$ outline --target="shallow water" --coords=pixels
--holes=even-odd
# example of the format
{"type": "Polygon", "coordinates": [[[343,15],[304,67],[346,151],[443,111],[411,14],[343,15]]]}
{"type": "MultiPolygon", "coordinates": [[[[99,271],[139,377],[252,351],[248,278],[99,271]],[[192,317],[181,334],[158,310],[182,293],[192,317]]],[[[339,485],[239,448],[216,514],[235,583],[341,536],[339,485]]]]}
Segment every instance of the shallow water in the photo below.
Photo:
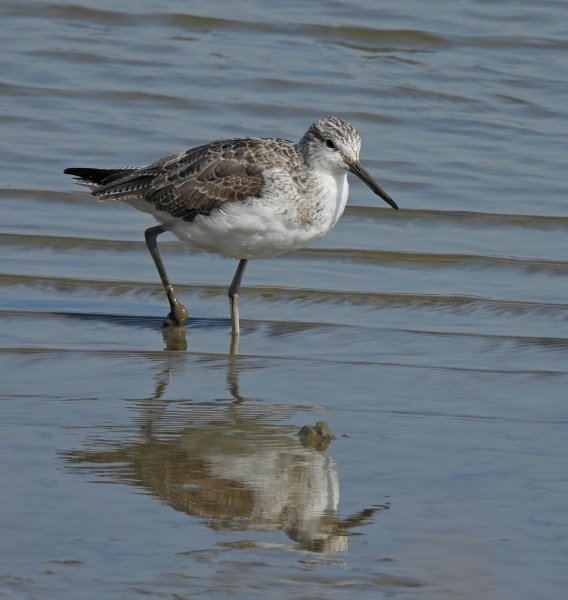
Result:
{"type": "Polygon", "coordinates": [[[275,10],[267,3],[106,1],[52,2],[9,0],[2,4],[0,195],[0,331],[0,598],[306,598],[543,599],[563,597],[568,581],[567,383],[568,209],[565,199],[567,20],[565,2],[429,2],[359,2],[289,3],[275,10]],[[363,137],[363,162],[402,208],[395,213],[354,180],[348,210],[334,231],[313,247],[281,259],[251,263],[241,293],[242,334],[237,352],[232,354],[226,290],[237,264],[214,256],[191,253],[172,238],[161,243],[168,271],[193,318],[185,333],[161,331],[167,304],[142,237],[150,218],[125,206],[99,204],[62,174],[64,167],[141,164],[214,138],[243,135],[299,137],[315,117],[336,113],[354,122],[363,137]],[[303,445],[298,430],[324,419],[335,435],[327,450],[303,445]]]}

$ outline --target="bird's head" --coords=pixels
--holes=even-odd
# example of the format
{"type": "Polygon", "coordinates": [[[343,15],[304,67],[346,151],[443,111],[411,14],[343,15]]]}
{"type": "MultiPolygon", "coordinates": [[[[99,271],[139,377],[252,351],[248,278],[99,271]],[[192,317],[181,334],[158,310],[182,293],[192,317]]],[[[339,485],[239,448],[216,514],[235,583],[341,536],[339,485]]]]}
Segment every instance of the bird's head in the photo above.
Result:
{"type": "Polygon", "coordinates": [[[361,145],[361,139],[358,133],[350,123],[338,117],[324,117],[314,122],[303,136],[298,146],[307,164],[312,168],[335,173],[343,171],[348,171],[356,175],[372,190],[393,208],[398,209],[398,207],[392,198],[376,183],[372,177],[361,164],[359,160],[361,145]]]}

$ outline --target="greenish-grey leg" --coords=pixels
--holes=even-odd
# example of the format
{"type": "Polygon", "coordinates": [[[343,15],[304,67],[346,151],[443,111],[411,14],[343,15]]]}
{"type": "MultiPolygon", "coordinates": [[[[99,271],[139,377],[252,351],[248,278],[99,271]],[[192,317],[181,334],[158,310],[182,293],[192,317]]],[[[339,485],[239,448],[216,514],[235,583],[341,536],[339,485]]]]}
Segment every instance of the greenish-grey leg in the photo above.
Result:
{"type": "Polygon", "coordinates": [[[240,333],[239,314],[239,291],[245,269],[249,260],[245,259],[241,259],[239,263],[228,292],[230,305],[232,325],[232,334],[237,337],[240,333]]]}
{"type": "Polygon", "coordinates": [[[147,245],[160,277],[167,297],[170,305],[170,312],[166,318],[165,325],[182,326],[188,322],[188,312],[184,305],[179,302],[167,274],[157,246],[157,236],[166,231],[162,226],[155,226],[145,230],[145,237],[147,245]]]}

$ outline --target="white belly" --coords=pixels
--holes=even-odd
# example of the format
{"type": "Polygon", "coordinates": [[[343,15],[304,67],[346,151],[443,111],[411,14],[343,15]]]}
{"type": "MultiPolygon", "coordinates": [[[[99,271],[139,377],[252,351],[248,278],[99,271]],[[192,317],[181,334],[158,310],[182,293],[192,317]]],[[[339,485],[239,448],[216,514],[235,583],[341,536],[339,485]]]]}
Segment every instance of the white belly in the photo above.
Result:
{"type": "Polygon", "coordinates": [[[302,197],[290,193],[289,174],[276,173],[267,183],[266,192],[259,198],[252,198],[244,203],[228,203],[208,215],[198,215],[193,221],[189,222],[162,212],[156,212],[138,203],[134,206],[152,213],[156,219],[181,240],[196,248],[240,259],[268,258],[278,256],[304,247],[324,236],[337,222],[344,210],[348,194],[347,174],[342,173],[337,176],[327,175],[318,178],[318,184],[312,197],[302,197]]]}

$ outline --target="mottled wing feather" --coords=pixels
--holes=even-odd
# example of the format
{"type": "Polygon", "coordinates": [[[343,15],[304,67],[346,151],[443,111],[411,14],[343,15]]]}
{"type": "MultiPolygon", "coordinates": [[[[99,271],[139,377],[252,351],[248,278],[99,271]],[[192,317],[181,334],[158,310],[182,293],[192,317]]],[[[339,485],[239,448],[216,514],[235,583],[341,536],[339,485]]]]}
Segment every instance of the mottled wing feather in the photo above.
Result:
{"type": "Polygon", "coordinates": [[[190,221],[200,214],[206,215],[228,202],[241,202],[260,195],[263,184],[262,171],[276,167],[289,168],[300,164],[293,142],[277,139],[243,138],[235,140],[223,140],[188,150],[180,155],[166,157],[146,167],[129,172],[122,178],[112,177],[93,192],[98,196],[115,199],[142,198],[153,204],[156,209],[190,221]]]}
{"type": "Polygon", "coordinates": [[[177,184],[170,184],[154,191],[146,198],[153,203],[156,209],[184,219],[191,221],[199,214],[207,215],[227,202],[234,202],[243,201],[251,197],[257,197],[260,193],[263,183],[263,177],[259,174],[251,176],[246,175],[231,175],[210,180],[196,179],[182,180],[177,184]]]}
{"type": "Polygon", "coordinates": [[[197,214],[210,214],[212,210],[221,207],[224,203],[242,201],[259,195],[263,185],[262,172],[265,167],[236,154],[235,143],[217,142],[216,143],[189,150],[167,164],[162,172],[153,181],[145,196],[148,201],[153,203],[156,209],[187,220],[193,220],[197,214]]]}

